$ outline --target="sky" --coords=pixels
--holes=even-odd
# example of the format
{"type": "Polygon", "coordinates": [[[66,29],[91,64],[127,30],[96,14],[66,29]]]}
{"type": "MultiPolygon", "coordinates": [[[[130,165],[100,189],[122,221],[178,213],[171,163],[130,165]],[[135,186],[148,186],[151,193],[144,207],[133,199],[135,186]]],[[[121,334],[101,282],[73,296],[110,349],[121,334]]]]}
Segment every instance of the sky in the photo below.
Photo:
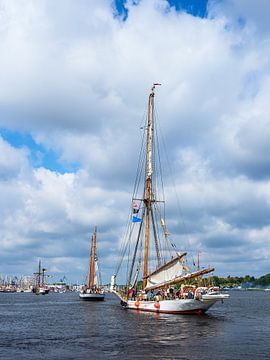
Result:
{"type": "Polygon", "coordinates": [[[39,257],[57,280],[65,275],[71,281],[81,281],[86,274],[90,238],[95,224],[98,229],[99,255],[104,282],[108,282],[116,267],[130,203],[140,145],[140,124],[146,110],[149,91],[153,82],[163,83],[156,91],[156,108],[175,176],[174,181],[181,208],[181,220],[177,208],[176,200],[167,186],[168,222],[173,239],[179,251],[201,252],[201,262],[215,267],[215,275],[226,276],[263,275],[269,272],[270,240],[270,125],[269,121],[270,107],[270,27],[269,22],[270,4],[269,0],[169,0],[138,0],[134,1],[84,0],[0,0],[0,275],[28,275],[36,271],[39,257]]]}

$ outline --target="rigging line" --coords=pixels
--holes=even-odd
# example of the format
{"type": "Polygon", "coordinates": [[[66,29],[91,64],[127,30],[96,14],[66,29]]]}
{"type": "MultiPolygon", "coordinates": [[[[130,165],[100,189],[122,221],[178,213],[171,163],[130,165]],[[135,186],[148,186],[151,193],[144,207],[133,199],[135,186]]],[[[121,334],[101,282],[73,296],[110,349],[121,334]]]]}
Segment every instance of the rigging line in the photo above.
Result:
{"type": "Polygon", "coordinates": [[[173,252],[175,252],[175,248],[174,250],[173,245],[170,239],[170,237],[166,227],[166,222],[164,227],[163,225],[162,227],[163,235],[165,240],[164,247],[164,261],[167,262],[169,258],[173,257],[173,252]]]}
{"type": "Polygon", "coordinates": [[[130,238],[133,231],[134,225],[133,223],[131,226],[130,221],[131,216],[131,212],[130,210],[128,217],[126,227],[125,225],[126,230],[125,235],[124,235],[121,247],[122,250],[120,251],[121,253],[120,259],[116,268],[115,275],[117,276],[123,261],[124,257],[126,253],[130,242],[130,238]],[[129,238],[128,236],[129,233],[129,238]]]}
{"type": "Polygon", "coordinates": [[[137,284],[138,279],[141,268],[142,260],[142,246],[143,240],[142,242],[143,236],[140,236],[140,242],[139,257],[136,271],[135,278],[133,282],[132,288],[135,288],[137,284]]]}
{"type": "Polygon", "coordinates": [[[141,234],[142,228],[145,212],[145,207],[142,214],[142,219],[140,224],[139,231],[137,237],[134,253],[131,265],[128,281],[128,288],[130,285],[133,272],[134,264],[136,259],[138,246],[140,240],[140,236],[141,234]]]}
{"type": "MultiPolygon", "coordinates": [[[[158,160],[160,175],[161,187],[162,195],[162,199],[165,200],[165,195],[163,179],[163,171],[161,159],[161,154],[159,140],[158,132],[158,128],[161,129],[158,118],[155,113],[156,125],[157,125],[155,130],[156,132],[156,136],[157,150],[158,160]]],[[[165,201],[164,203],[164,220],[165,218],[165,201]]],[[[160,130],[159,130],[160,132],[162,131],[160,130]]]]}
{"type": "MultiPolygon", "coordinates": [[[[117,276],[120,268],[122,264],[122,262],[124,258],[125,254],[127,250],[128,245],[128,241],[124,242],[125,238],[126,240],[127,235],[127,231],[126,229],[126,233],[124,237],[122,238],[124,239],[121,244],[120,253],[121,254],[119,260],[118,259],[118,264],[115,271],[115,275],[117,276]]],[[[128,225],[127,226],[128,228],[128,225]]]]}
{"type": "Polygon", "coordinates": [[[124,239],[122,243],[122,247],[120,259],[116,268],[115,275],[117,276],[121,267],[126,253],[129,245],[130,245],[130,240],[134,229],[134,225],[136,224],[130,224],[130,220],[132,216],[132,214],[130,211],[128,218],[128,222],[126,226],[126,231],[125,235],[123,239],[124,239]],[[129,233],[129,237],[128,235],[129,233]]]}
{"type": "MultiPolygon", "coordinates": [[[[159,232],[159,226],[155,226],[155,230],[154,228],[155,234],[154,233],[155,239],[155,243],[157,248],[161,249],[161,246],[159,232]]],[[[158,206],[156,201],[154,204],[154,209],[152,209],[152,216],[152,221],[157,224],[158,222],[156,210],[158,206]],[[155,211],[153,211],[154,210],[155,208],[155,211]]],[[[155,198],[159,198],[158,185],[157,166],[156,169],[155,189],[153,189],[153,192],[155,191],[155,195],[153,194],[153,199],[155,196],[157,197],[155,198]]],[[[158,262],[160,263],[161,260],[160,251],[159,249],[159,253],[158,262]]]]}
{"type": "MultiPolygon", "coordinates": [[[[156,124],[155,131],[155,139],[157,158],[157,164],[158,164],[157,168],[157,172],[159,172],[160,185],[161,189],[161,196],[159,195],[164,201],[163,210],[163,217],[165,221],[166,216],[166,212],[165,195],[163,179],[163,169],[161,159],[161,154],[159,136],[159,132],[161,133],[161,128],[158,117],[156,111],[155,113],[155,120],[156,124]]],[[[164,229],[164,235],[166,239],[167,247],[171,254],[171,247],[173,247],[173,245],[168,237],[166,233],[167,229],[164,229]]],[[[160,221],[162,216],[160,210],[157,206],[157,209],[160,215],[160,221]]],[[[156,174],[157,179],[158,178],[158,174],[156,174]]],[[[159,190],[159,187],[157,187],[157,190],[159,190]]]]}
{"type": "Polygon", "coordinates": [[[133,194],[133,197],[136,197],[139,191],[140,184],[142,183],[142,179],[144,171],[143,168],[144,170],[144,163],[145,159],[144,161],[145,156],[146,155],[142,154],[142,158],[141,158],[139,166],[140,166],[140,172],[138,174],[138,178],[136,183],[135,186],[133,194]]]}
{"type": "Polygon", "coordinates": [[[143,155],[144,151],[143,146],[144,148],[145,135],[145,131],[142,137],[141,145],[138,162],[137,164],[136,175],[134,187],[133,192],[133,197],[134,197],[138,190],[138,187],[140,183],[140,181],[142,174],[142,165],[144,156],[143,155]]]}
{"type": "MultiPolygon", "coordinates": [[[[140,180],[142,176],[142,169],[143,167],[141,165],[143,161],[144,156],[143,155],[144,149],[145,135],[145,131],[143,131],[143,133],[141,137],[141,145],[138,162],[134,187],[133,190],[132,201],[135,196],[139,186],[140,180]]],[[[120,250],[121,256],[116,268],[115,275],[117,275],[120,269],[128,246],[128,242],[125,243],[125,239],[127,239],[127,235],[129,231],[130,227],[130,223],[131,213],[129,213],[127,221],[125,228],[126,229],[121,246],[120,250]]],[[[144,114],[141,124],[144,122],[145,125],[145,117],[146,115],[144,114]]]]}
{"type": "Polygon", "coordinates": [[[162,266],[161,265],[161,261],[159,248],[157,236],[156,228],[154,219],[152,206],[151,205],[150,211],[152,223],[153,231],[155,246],[157,257],[158,267],[162,266]]]}
{"type": "Polygon", "coordinates": [[[175,194],[177,207],[179,212],[182,223],[183,228],[186,235],[189,248],[191,248],[190,231],[188,231],[186,222],[184,220],[183,212],[181,206],[178,193],[177,194],[176,187],[175,180],[174,180],[172,168],[170,161],[169,163],[169,158],[167,149],[165,143],[164,137],[160,126],[159,128],[160,129],[159,131],[161,135],[161,139],[164,150],[165,155],[167,164],[168,164],[169,174],[170,172],[170,178],[172,179],[172,183],[175,194]]]}
{"type": "MultiPolygon", "coordinates": [[[[143,164],[145,160],[145,144],[146,134],[145,127],[144,125],[144,130],[141,137],[141,146],[139,155],[138,164],[137,162],[136,176],[133,193],[133,198],[138,190],[139,185],[141,181],[143,169],[143,164]]],[[[145,118],[144,122],[145,126],[147,124],[147,120],[145,118]]]]}
{"type": "MultiPolygon", "coordinates": [[[[175,246],[172,242],[170,238],[166,224],[166,221],[164,227],[163,225],[161,226],[162,228],[165,239],[167,245],[167,249],[171,255],[172,252],[172,248],[176,254],[177,252],[175,246]]],[[[160,210],[158,206],[156,206],[157,214],[158,212],[161,217],[161,215],[160,210]]]]}
{"type": "Polygon", "coordinates": [[[115,275],[118,275],[118,273],[122,264],[123,260],[127,250],[130,243],[130,239],[133,232],[134,226],[134,224],[130,225],[130,216],[129,214],[128,224],[126,226],[126,233],[124,239],[126,242],[123,241],[124,244],[119,263],[117,269],[115,273],[115,275]],[[129,237],[128,235],[129,233],[129,237]]]}
{"type": "MultiPolygon", "coordinates": [[[[117,275],[121,267],[123,259],[125,255],[128,246],[129,240],[130,242],[130,237],[134,227],[134,224],[130,225],[130,220],[132,217],[132,207],[129,212],[125,228],[126,229],[125,234],[122,241],[120,253],[121,253],[120,259],[116,268],[115,275],[117,275]],[[130,236],[128,238],[128,234],[129,232],[130,236]],[[131,230],[129,229],[132,228],[131,230]]],[[[132,199],[133,201],[135,191],[133,191],[133,195],[132,199]]]]}
{"type": "MultiPolygon", "coordinates": [[[[154,140],[155,148],[154,146],[155,152],[155,159],[159,160],[155,162],[155,187],[156,197],[165,200],[164,188],[163,183],[162,169],[160,157],[159,137],[158,136],[157,125],[154,129],[155,137],[154,135],[154,140]],[[163,195],[160,195],[160,186],[161,188],[161,194],[163,195]]],[[[155,208],[156,210],[154,216],[155,214],[155,220],[157,223],[157,211],[158,209],[160,214],[160,210],[156,202],[155,204],[155,208]]],[[[159,227],[157,227],[158,231],[158,235],[159,245],[161,249],[160,242],[160,238],[159,227]]],[[[154,115],[155,120],[157,119],[156,116],[156,112],[154,115]]],[[[163,210],[164,214],[164,219],[165,217],[165,211],[163,210]]],[[[163,205],[163,209],[164,209],[164,203],[163,205]]],[[[159,221],[160,219],[161,221],[161,215],[160,217],[159,221]]],[[[157,121],[154,122],[157,124],[157,121]]],[[[165,257],[164,260],[165,262],[165,257]]]]}
{"type": "Polygon", "coordinates": [[[127,242],[125,242],[125,240],[127,236],[127,230],[129,223],[129,221],[128,221],[125,226],[126,232],[123,238],[122,238],[123,240],[121,241],[120,254],[121,254],[118,261],[115,272],[114,272],[116,276],[118,273],[119,269],[121,266],[123,258],[127,248],[127,242]]]}
{"type": "Polygon", "coordinates": [[[141,237],[140,235],[140,239],[139,244],[140,244],[139,253],[139,257],[136,271],[135,278],[132,285],[132,289],[133,287],[134,289],[137,284],[139,274],[141,269],[142,259],[142,251],[143,235],[143,233],[141,237]]]}
{"type": "MultiPolygon", "coordinates": [[[[159,244],[159,248],[161,252],[162,255],[161,256],[164,263],[165,263],[166,260],[164,252],[164,249],[162,249],[161,242],[161,237],[162,237],[160,233],[160,226],[157,226],[157,235],[159,244]]],[[[155,210],[155,211],[153,215],[155,216],[155,222],[158,223],[158,222],[161,223],[161,219],[160,215],[158,219],[159,210],[158,205],[157,203],[154,204],[155,210]]]]}
{"type": "MultiPolygon", "coordinates": [[[[129,240],[128,245],[128,255],[127,262],[126,275],[126,279],[128,279],[129,266],[130,258],[130,254],[131,244],[129,240]]],[[[125,290],[128,292],[128,289],[125,290]]]]}

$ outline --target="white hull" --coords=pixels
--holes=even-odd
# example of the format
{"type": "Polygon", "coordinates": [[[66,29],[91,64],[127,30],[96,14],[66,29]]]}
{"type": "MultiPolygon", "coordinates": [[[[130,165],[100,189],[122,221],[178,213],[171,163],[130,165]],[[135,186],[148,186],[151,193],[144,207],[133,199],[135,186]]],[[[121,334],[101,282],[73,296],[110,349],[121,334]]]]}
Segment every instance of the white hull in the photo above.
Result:
{"type": "Polygon", "coordinates": [[[45,288],[40,288],[36,290],[35,294],[38,295],[44,295],[49,293],[49,289],[45,288]]]}
{"type": "Polygon", "coordinates": [[[174,314],[200,314],[204,313],[219,300],[223,300],[223,298],[216,299],[214,296],[213,298],[205,300],[187,299],[164,300],[158,301],[160,302],[154,301],[135,301],[129,300],[124,306],[128,309],[151,312],[174,314]]]}
{"type": "Polygon", "coordinates": [[[82,300],[91,301],[103,301],[105,297],[105,294],[103,293],[80,293],[79,296],[82,300]]]}
{"type": "Polygon", "coordinates": [[[230,296],[227,294],[206,294],[202,295],[202,300],[205,301],[211,300],[213,299],[218,301],[219,300],[223,301],[221,300],[228,299],[230,296]]]}

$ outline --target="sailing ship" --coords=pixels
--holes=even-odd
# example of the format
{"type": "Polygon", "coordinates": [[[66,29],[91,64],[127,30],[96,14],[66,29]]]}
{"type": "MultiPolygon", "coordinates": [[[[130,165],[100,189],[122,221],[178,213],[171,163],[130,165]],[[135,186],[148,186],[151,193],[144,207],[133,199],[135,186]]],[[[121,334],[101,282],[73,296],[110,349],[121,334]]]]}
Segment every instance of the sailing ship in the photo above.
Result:
{"type": "Polygon", "coordinates": [[[101,274],[98,266],[97,249],[97,228],[95,225],[94,229],[94,233],[91,240],[90,251],[90,261],[88,281],[87,285],[85,285],[79,295],[82,300],[93,301],[103,301],[105,297],[104,289],[101,284],[101,274]]]}
{"type": "Polygon", "coordinates": [[[41,267],[41,260],[39,260],[39,265],[38,272],[35,272],[34,275],[34,286],[32,291],[37,295],[44,295],[48,294],[50,289],[46,286],[46,282],[45,279],[50,275],[46,275],[47,269],[41,267]]]}
{"type": "Polygon", "coordinates": [[[162,167],[157,128],[157,120],[154,110],[154,103],[155,89],[158,84],[154,84],[150,92],[145,126],[140,129],[144,129],[138,168],[130,210],[128,226],[123,244],[122,253],[116,272],[112,277],[111,289],[120,297],[122,306],[128,309],[151,312],[182,314],[200,314],[205,312],[218,301],[222,301],[230,296],[220,292],[219,288],[207,285],[206,280],[203,276],[214,271],[211,267],[201,269],[199,265],[193,270],[187,265],[187,252],[176,252],[176,245],[172,243],[165,219],[165,200],[162,173],[162,167]],[[121,290],[116,290],[115,281],[124,259],[128,259],[126,286],[121,290]],[[142,280],[138,281],[141,275],[142,280]]]}

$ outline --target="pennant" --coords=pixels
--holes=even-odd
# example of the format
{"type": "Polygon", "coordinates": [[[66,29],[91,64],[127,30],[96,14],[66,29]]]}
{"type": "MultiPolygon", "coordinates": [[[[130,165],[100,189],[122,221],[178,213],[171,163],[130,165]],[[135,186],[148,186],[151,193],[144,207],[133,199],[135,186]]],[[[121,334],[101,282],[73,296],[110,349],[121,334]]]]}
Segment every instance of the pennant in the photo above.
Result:
{"type": "Polygon", "coordinates": [[[134,223],[141,222],[141,219],[135,216],[132,217],[132,222],[134,223]]]}

